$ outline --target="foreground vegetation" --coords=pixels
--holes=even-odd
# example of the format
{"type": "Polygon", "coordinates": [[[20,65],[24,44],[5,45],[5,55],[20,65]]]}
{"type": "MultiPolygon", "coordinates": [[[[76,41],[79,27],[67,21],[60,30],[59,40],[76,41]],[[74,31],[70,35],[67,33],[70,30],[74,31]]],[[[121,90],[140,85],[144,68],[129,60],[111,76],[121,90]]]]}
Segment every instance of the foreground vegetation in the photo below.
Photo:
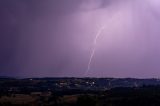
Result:
{"type": "Polygon", "coordinates": [[[76,92],[68,91],[68,94],[64,94],[63,96],[63,93],[60,94],[52,92],[43,94],[38,93],[32,94],[21,94],[1,95],[0,98],[0,106],[159,106],[160,102],[160,86],[142,86],[144,87],[135,88],[137,87],[130,88],[124,87],[118,88],[114,88],[110,90],[104,91],[94,92],[96,91],[91,92],[91,91],[87,93],[82,91],[81,94],[79,91],[78,93],[76,92]]]}

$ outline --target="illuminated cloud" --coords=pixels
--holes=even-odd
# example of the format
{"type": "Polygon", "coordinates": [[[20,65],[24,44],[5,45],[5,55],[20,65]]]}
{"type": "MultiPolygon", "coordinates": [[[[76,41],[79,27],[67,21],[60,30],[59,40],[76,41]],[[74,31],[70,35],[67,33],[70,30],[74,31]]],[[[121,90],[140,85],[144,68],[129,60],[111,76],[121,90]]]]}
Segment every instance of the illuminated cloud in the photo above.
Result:
{"type": "Polygon", "coordinates": [[[103,1],[104,0],[82,0],[82,1],[80,5],[80,9],[85,10],[92,10],[96,9],[101,8],[103,1]]]}
{"type": "Polygon", "coordinates": [[[83,77],[86,70],[95,36],[100,27],[105,26],[105,28],[97,40],[96,51],[91,63],[89,76],[100,77],[156,77],[160,75],[160,57],[159,38],[160,31],[159,29],[160,25],[159,18],[160,9],[159,4],[160,4],[159,0],[44,0],[37,0],[31,1],[25,0],[21,1],[17,0],[12,1],[8,0],[0,0],[0,13],[1,17],[0,21],[1,25],[0,34],[0,47],[2,52],[0,54],[0,75],[29,76],[42,76],[40,77],[49,76],[78,76],[83,77]]]}

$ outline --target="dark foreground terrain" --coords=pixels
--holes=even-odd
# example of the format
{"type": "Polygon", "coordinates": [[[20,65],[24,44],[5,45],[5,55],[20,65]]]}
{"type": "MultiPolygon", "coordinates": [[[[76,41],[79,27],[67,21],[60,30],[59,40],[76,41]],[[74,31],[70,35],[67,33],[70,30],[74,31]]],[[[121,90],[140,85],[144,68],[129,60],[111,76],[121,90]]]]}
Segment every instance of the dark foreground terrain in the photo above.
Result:
{"type": "Polygon", "coordinates": [[[29,78],[25,79],[5,78],[0,78],[0,106],[160,106],[160,80],[158,79],[132,79],[128,78],[124,79],[106,78],[29,78]]]}

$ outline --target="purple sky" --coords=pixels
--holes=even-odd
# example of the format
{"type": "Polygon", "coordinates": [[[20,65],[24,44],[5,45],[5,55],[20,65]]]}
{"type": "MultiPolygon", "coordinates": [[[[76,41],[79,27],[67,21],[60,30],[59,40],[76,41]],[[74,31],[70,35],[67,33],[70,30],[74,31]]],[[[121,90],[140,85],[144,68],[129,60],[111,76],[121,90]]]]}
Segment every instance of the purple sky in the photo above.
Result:
{"type": "Polygon", "coordinates": [[[92,48],[93,48],[94,39],[100,27],[105,26],[105,28],[97,40],[97,42],[95,54],[92,60],[88,76],[93,77],[135,77],[139,78],[160,77],[160,0],[0,0],[0,76],[9,76],[32,77],[61,77],[65,76],[72,77],[83,77],[86,70],[92,48]]]}

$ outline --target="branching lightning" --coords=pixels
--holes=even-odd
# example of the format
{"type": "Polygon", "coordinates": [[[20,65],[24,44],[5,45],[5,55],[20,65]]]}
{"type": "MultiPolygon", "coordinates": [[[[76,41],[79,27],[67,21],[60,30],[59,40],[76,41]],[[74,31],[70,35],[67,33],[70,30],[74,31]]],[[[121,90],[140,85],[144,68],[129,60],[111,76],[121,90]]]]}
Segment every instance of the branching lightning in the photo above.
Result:
{"type": "Polygon", "coordinates": [[[91,52],[88,64],[87,69],[85,73],[85,75],[87,75],[90,69],[90,68],[92,61],[93,58],[96,50],[97,40],[98,38],[101,34],[105,27],[106,26],[102,26],[98,31],[95,37],[92,50],[91,51],[91,52]]]}

